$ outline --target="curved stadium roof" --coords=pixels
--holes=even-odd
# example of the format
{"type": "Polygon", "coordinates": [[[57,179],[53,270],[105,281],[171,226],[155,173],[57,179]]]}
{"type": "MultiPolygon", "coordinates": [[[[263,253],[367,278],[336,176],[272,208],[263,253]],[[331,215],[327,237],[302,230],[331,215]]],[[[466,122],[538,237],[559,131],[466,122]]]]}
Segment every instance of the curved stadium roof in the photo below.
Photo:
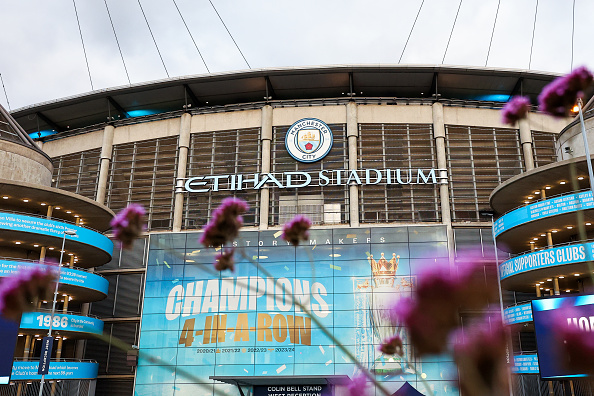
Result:
{"type": "Polygon", "coordinates": [[[434,65],[333,65],[328,66],[263,69],[179,77],[100,90],[24,107],[13,111],[12,115],[28,133],[51,130],[62,132],[107,123],[109,116],[118,119],[183,110],[186,103],[193,109],[205,107],[233,105],[271,101],[335,98],[426,98],[453,99],[473,101],[505,102],[513,95],[522,94],[530,97],[533,103],[544,86],[554,79],[558,74],[524,70],[434,65]]]}

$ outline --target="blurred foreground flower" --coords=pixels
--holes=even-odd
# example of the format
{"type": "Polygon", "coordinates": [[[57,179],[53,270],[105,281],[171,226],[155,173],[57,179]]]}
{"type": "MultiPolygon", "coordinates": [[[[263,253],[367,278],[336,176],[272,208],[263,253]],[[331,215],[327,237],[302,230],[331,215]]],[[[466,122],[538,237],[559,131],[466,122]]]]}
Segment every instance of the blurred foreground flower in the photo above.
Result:
{"type": "Polygon", "coordinates": [[[361,396],[365,395],[365,389],[367,381],[366,377],[362,374],[357,374],[359,375],[354,376],[351,383],[348,386],[349,395],[352,396],[361,396]]]}
{"type": "Polygon", "coordinates": [[[120,242],[122,248],[126,249],[132,247],[134,240],[138,238],[144,229],[144,225],[143,218],[146,212],[142,205],[136,204],[131,204],[122,210],[111,220],[110,224],[114,232],[114,238],[120,242]]]}
{"type": "Polygon", "coordinates": [[[399,300],[393,308],[392,313],[393,318],[400,321],[406,326],[412,344],[418,355],[437,354],[445,352],[450,334],[459,324],[459,308],[463,306],[474,309],[479,309],[485,306],[495,297],[497,290],[494,286],[485,285],[482,258],[478,251],[465,251],[458,253],[458,274],[452,273],[447,258],[438,263],[425,266],[426,269],[419,274],[416,288],[413,293],[413,298],[406,298],[399,300]]]}
{"type": "Polygon", "coordinates": [[[233,257],[235,249],[231,248],[232,249],[222,249],[220,253],[215,256],[215,262],[213,263],[214,267],[217,271],[222,271],[228,269],[234,272],[234,259],[233,257]]]}
{"type": "Polygon", "coordinates": [[[309,236],[309,232],[308,231],[312,224],[310,220],[306,216],[302,215],[296,215],[293,219],[284,225],[283,230],[282,239],[296,246],[298,245],[300,241],[304,241],[308,240],[309,236]]]}
{"type": "Polygon", "coordinates": [[[567,116],[575,104],[578,97],[583,97],[583,90],[589,86],[593,80],[593,75],[586,67],[578,67],[569,74],[556,79],[545,87],[541,92],[538,98],[539,102],[539,110],[556,117],[560,117],[567,116]]]}
{"type": "Polygon", "coordinates": [[[239,230],[243,223],[243,219],[241,215],[246,212],[249,208],[248,204],[244,201],[240,199],[232,197],[228,197],[223,200],[221,204],[213,213],[210,222],[203,228],[204,232],[200,238],[199,242],[205,246],[210,246],[215,247],[220,246],[227,242],[231,241],[238,236],[239,230]]]}
{"type": "Polygon", "coordinates": [[[562,363],[564,367],[576,373],[594,375],[594,345],[594,338],[591,332],[579,329],[578,323],[575,323],[572,318],[578,319],[584,315],[574,308],[567,308],[559,311],[554,315],[550,325],[553,331],[556,343],[559,349],[557,355],[563,359],[562,363]]]}
{"type": "Polygon", "coordinates": [[[502,123],[514,126],[513,125],[518,121],[526,117],[530,108],[530,99],[527,97],[519,96],[515,96],[508,102],[506,104],[501,111],[502,115],[502,123]]]}
{"type": "Polygon", "coordinates": [[[466,396],[500,396],[509,395],[509,388],[506,359],[506,351],[507,333],[500,319],[490,322],[486,318],[480,322],[463,330],[459,329],[455,334],[454,358],[458,367],[461,395],[466,396]]]}
{"type": "Polygon", "coordinates": [[[402,356],[403,352],[403,343],[400,337],[395,335],[387,339],[380,345],[379,350],[383,353],[387,355],[392,355],[396,354],[402,356]]]}
{"type": "Polygon", "coordinates": [[[37,308],[33,305],[39,300],[47,300],[52,295],[55,286],[56,272],[55,266],[45,265],[44,266],[30,269],[22,269],[14,275],[4,278],[0,285],[0,311],[3,316],[14,321],[19,321],[22,313],[37,308]]]}

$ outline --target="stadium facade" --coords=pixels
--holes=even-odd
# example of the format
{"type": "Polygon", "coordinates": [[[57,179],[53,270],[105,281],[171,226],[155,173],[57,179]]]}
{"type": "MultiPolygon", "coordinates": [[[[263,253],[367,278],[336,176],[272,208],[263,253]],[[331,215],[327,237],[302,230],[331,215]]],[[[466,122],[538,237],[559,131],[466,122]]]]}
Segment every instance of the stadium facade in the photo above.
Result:
{"type": "MultiPolygon", "coordinates": [[[[423,393],[425,381],[437,395],[456,394],[455,369],[448,355],[416,360],[416,374],[400,359],[381,355],[376,347],[383,337],[403,330],[386,319],[386,308],[392,298],[410,294],[420,270],[444,258],[455,267],[457,252],[469,246],[480,247],[485,258],[485,282],[497,284],[492,233],[493,208],[501,213],[513,208],[519,196],[514,189],[491,194],[500,184],[555,167],[565,151],[556,139],[571,119],[554,119],[534,111],[515,128],[501,124],[499,110],[511,95],[522,94],[535,101],[541,89],[557,76],[530,71],[434,66],[379,65],[315,67],[249,71],[179,78],[98,91],[14,110],[13,116],[53,160],[53,187],[79,194],[117,211],[132,202],[143,204],[148,210],[147,234],[130,250],[114,251],[112,261],[95,270],[110,282],[106,299],[91,304],[90,312],[103,320],[105,334],[139,347],[141,358],[96,340],[87,340],[83,358],[98,360],[97,394],[130,395],[160,395],[265,394],[344,393],[344,384],[357,372],[347,356],[351,354],[380,376],[387,389],[394,393],[407,382],[423,393]],[[235,273],[212,271],[215,249],[206,249],[198,243],[200,231],[223,198],[231,195],[250,203],[243,232],[235,243],[237,260],[235,273]],[[306,214],[314,223],[309,240],[296,248],[281,240],[279,230],[296,213],[306,214]],[[291,293],[314,314],[311,319],[288,297],[291,293]],[[498,205],[498,196],[507,197],[506,206],[498,205]],[[329,328],[329,335],[320,330],[319,323],[329,328]],[[337,348],[336,339],[348,350],[337,348]]],[[[537,296],[533,279],[519,279],[511,288],[504,282],[505,306],[537,296]]],[[[540,386],[537,369],[513,375],[518,394],[540,386]]],[[[535,349],[530,337],[522,334],[512,346],[517,355],[535,349]]],[[[509,252],[521,252],[526,234],[521,232],[512,237],[509,252]]],[[[460,317],[463,326],[485,312],[464,312],[460,317]]],[[[496,301],[487,313],[496,321],[502,316],[496,301]]],[[[405,358],[413,359],[411,348],[405,343],[405,358]]]]}

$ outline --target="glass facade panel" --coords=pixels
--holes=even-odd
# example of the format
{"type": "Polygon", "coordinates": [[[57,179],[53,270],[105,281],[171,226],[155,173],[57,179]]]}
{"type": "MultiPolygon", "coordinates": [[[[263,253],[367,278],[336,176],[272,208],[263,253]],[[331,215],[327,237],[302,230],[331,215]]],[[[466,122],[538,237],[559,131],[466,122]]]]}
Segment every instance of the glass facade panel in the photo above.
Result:
{"type": "Polygon", "coordinates": [[[64,190],[79,194],[91,199],[95,199],[100,165],[100,160],[101,148],[84,151],[51,158],[54,166],[53,177],[54,182],[53,186],[64,190]]]}
{"type": "Polygon", "coordinates": [[[523,171],[522,157],[518,131],[511,129],[488,128],[446,125],[446,142],[447,158],[450,181],[450,192],[452,220],[458,222],[464,222],[481,220],[490,221],[490,217],[481,216],[480,211],[490,211],[489,198],[490,194],[499,184],[523,171]]]}
{"type": "MultiPolygon", "coordinates": [[[[243,174],[247,177],[256,173],[260,173],[261,148],[260,143],[260,128],[245,129],[197,133],[191,134],[187,166],[187,177],[210,176],[217,176],[243,174]]],[[[211,216],[212,211],[216,209],[224,198],[232,196],[245,200],[251,208],[243,217],[245,226],[252,226],[257,225],[259,218],[259,191],[248,187],[240,191],[229,191],[229,178],[220,181],[219,191],[210,191],[203,193],[187,193],[185,197],[183,228],[188,229],[194,229],[201,228],[211,216]]]]}
{"type": "MultiPolygon", "coordinates": [[[[323,174],[330,179],[330,184],[335,183],[338,176],[337,171],[348,169],[348,149],[345,126],[344,124],[329,124],[333,134],[333,147],[326,157],[319,161],[312,163],[304,163],[296,161],[287,151],[285,147],[285,136],[290,126],[274,127],[271,148],[271,172],[281,178],[283,172],[296,171],[311,172],[311,183],[307,189],[282,189],[270,188],[269,225],[283,224],[291,219],[298,213],[308,216],[314,224],[337,224],[349,222],[349,188],[345,185],[333,185],[321,186],[320,171],[328,171],[323,174]]],[[[347,177],[342,171],[341,178],[347,177]]],[[[298,178],[294,182],[299,183],[298,178]]]]}
{"type": "Polygon", "coordinates": [[[178,136],[140,141],[112,146],[113,150],[109,176],[106,203],[112,210],[117,211],[132,203],[142,204],[147,209],[147,230],[171,229],[172,225],[174,195],[178,153],[178,136]]]}
{"type": "MultiPolygon", "coordinates": [[[[358,155],[359,169],[389,169],[393,170],[424,169],[436,168],[435,150],[431,124],[359,124],[358,155]]],[[[438,186],[431,184],[380,184],[374,185],[361,185],[360,190],[360,206],[359,215],[361,223],[402,222],[434,222],[440,220],[439,197],[438,186]]]]}

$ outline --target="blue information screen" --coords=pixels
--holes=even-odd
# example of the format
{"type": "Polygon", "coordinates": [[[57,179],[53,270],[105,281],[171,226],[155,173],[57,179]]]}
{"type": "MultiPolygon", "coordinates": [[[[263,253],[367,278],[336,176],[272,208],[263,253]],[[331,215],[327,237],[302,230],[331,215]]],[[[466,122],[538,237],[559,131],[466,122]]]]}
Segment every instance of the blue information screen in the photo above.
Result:
{"type": "Polygon", "coordinates": [[[553,320],[561,321],[560,325],[574,326],[583,331],[590,333],[590,318],[594,318],[594,295],[581,295],[579,296],[563,297],[533,300],[532,305],[540,369],[542,379],[553,379],[579,377],[586,377],[586,374],[569,370],[563,365],[567,358],[562,352],[562,346],[563,340],[556,338],[552,330],[553,320]]]}

